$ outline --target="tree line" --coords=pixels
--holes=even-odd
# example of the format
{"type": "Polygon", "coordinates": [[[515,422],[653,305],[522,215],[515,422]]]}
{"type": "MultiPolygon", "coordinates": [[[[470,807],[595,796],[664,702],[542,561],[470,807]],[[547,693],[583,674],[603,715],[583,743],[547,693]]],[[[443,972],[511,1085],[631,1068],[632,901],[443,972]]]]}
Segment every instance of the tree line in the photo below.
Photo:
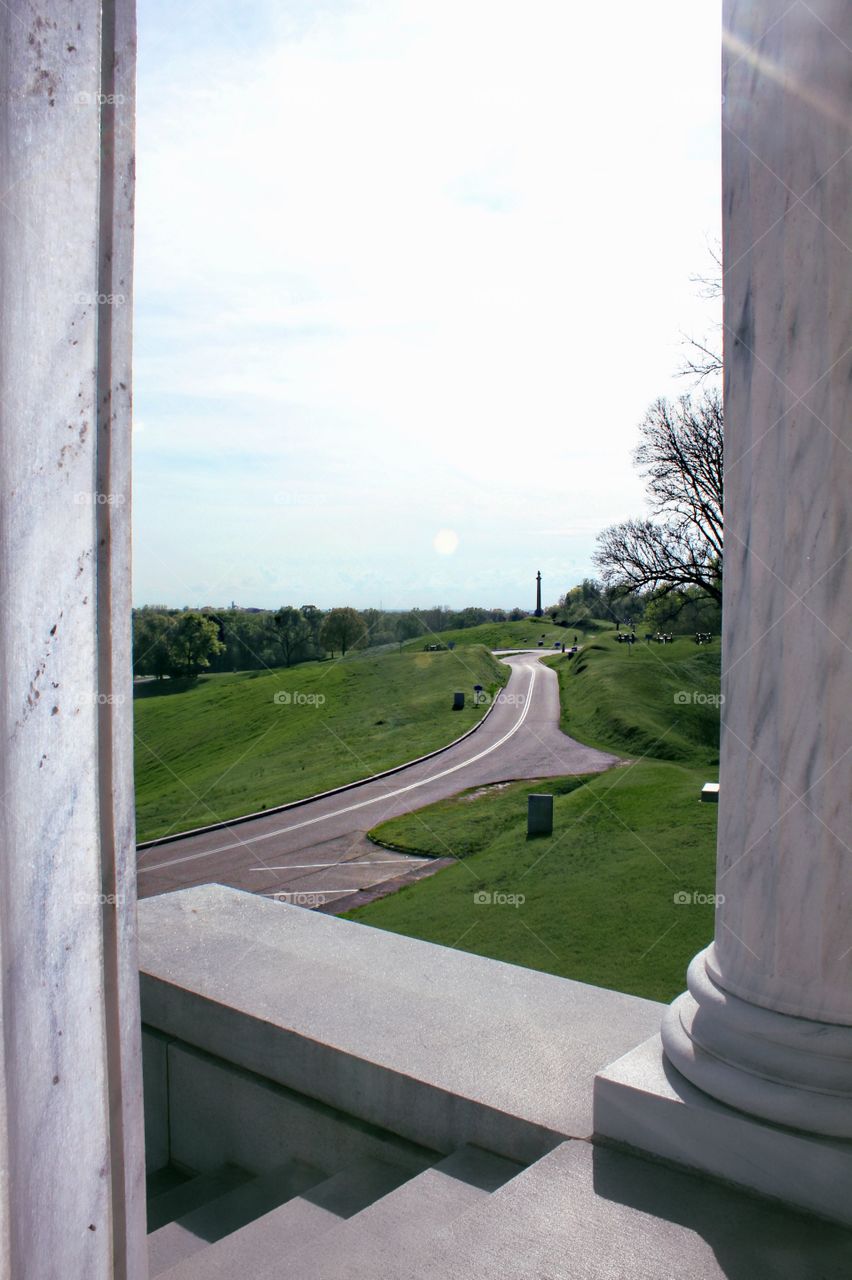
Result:
{"type": "Polygon", "coordinates": [[[285,605],[276,610],[229,608],[177,609],[161,605],[144,606],[133,610],[133,675],[160,679],[196,676],[201,671],[216,673],[272,668],[347,654],[352,650],[396,645],[401,648],[406,640],[479,625],[523,618],[528,614],[518,607],[509,611],[471,607],[456,611],[444,605],[408,611],[388,611],[370,608],[359,611],[347,606],[324,611],[312,604],[299,606],[285,605]]]}
{"type": "Polygon", "coordinates": [[[639,627],[655,632],[690,634],[700,631],[718,633],[721,625],[721,609],[719,603],[696,588],[687,588],[674,592],[630,587],[621,581],[607,583],[597,579],[587,578],[558,598],[558,603],[544,610],[555,624],[580,632],[593,628],[602,621],[614,624],[617,629],[639,627]]]}

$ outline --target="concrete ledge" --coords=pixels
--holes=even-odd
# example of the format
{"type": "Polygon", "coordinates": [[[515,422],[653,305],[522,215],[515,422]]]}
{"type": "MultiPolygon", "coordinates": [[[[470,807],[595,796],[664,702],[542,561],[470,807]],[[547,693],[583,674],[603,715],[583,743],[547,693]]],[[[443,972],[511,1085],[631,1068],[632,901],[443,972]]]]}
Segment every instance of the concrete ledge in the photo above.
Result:
{"type": "Polygon", "coordinates": [[[658,1034],[598,1073],[594,1087],[594,1134],[761,1194],[838,1223],[852,1226],[852,1143],[803,1133],[736,1111],[699,1090],[678,1073],[665,1058],[658,1034]]]}
{"type": "Polygon", "coordinates": [[[594,1073],[658,1028],[662,1005],[422,942],[211,884],[141,902],[139,908],[143,1020],[159,1031],[421,1145],[446,1153],[468,1142],[525,1163],[537,1158],[567,1136],[591,1133],[594,1073]]]}

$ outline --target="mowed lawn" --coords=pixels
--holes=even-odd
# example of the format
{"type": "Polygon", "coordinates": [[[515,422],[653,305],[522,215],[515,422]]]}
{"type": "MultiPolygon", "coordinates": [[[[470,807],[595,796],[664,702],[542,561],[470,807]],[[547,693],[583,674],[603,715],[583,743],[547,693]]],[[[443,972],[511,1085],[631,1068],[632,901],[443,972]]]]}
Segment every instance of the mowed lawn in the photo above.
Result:
{"type": "Polygon", "coordinates": [[[584,743],[620,753],[690,763],[718,764],[719,742],[720,640],[699,647],[689,638],[679,638],[667,646],[639,641],[633,646],[616,643],[613,632],[591,639],[575,658],[564,656],[544,659],[559,674],[562,708],[561,728],[584,743]]]}
{"type": "Polygon", "coordinates": [[[452,711],[453,691],[481,684],[492,693],[508,680],[509,670],[482,647],[456,652],[388,654],[373,656],[350,655],[345,660],[303,664],[289,669],[203,677],[189,687],[183,682],[138,685],[134,702],[137,835],[140,841],[299,799],[397,765],[448,743],[478,722],[486,708],[474,708],[469,695],[464,711],[452,711]]]}
{"type": "Polygon", "coordinates": [[[712,938],[715,853],[716,807],[699,802],[702,784],[717,777],[718,711],[714,700],[718,690],[718,645],[700,649],[684,639],[655,654],[637,645],[630,656],[608,636],[590,646],[576,666],[559,658],[564,728],[576,738],[618,751],[628,762],[602,775],[480,789],[383,824],[372,833],[380,842],[434,856],[455,856],[458,865],[348,914],[360,922],[629,993],[667,1001],[683,989],[685,969],[692,956],[712,938]],[[554,794],[554,837],[526,839],[526,804],[530,792],[554,794]]]}
{"type": "Polygon", "coordinates": [[[481,644],[490,649],[537,648],[539,639],[544,638],[544,648],[550,648],[562,643],[571,644],[573,640],[573,633],[570,628],[557,627],[546,617],[537,619],[532,617],[523,620],[498,623],[484,623],[473,627],[426,634],[405,642],[403,651],[423,650],[424,646],[431,643],[452,644],[456,647],[466,647],[481,644]]]}

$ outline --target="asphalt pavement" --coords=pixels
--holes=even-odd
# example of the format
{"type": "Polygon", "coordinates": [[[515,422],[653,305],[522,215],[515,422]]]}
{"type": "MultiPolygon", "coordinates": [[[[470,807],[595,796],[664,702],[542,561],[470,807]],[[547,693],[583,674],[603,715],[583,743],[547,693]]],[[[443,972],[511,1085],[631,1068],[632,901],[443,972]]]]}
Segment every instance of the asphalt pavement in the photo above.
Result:
{"type": "Polygon", "coordinates": [[[415,763],[394,774],[284,812],[265,814],[236,825],[189,835],[168,844],[141,849],[138,855],[138,893],[142,898],[212,881],[325,911],[341,910],[436,870],[445,862],[414,858],[376,847],[366,837],[367,831],[388,818],[417,809],[470,788],[510,781],[603,771],[618,762],[616,757],[578,743],[560,731],[557,674],[539,661],[551,651],[532,651],[509,654],[501,659],[511,667],[510,679],[483,725],[462,742],[430,760],[415,763]]]}

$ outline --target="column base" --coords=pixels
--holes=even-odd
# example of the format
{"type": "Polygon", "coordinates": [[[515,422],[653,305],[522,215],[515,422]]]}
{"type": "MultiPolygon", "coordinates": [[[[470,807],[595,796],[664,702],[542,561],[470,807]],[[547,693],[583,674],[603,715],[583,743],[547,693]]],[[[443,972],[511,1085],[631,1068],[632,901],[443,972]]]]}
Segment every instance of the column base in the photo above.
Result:
{"type": "Polygon", "coordinates": [[[666,1010],[661,1027],[662,1044],[669,1061],[694,1085],[719,1100],[754,1117],[828,1137],[852,1139],[852,1027],[819,1022],[783,1014],[750,1003],[725,991],[713,975],[714,955],[712,947],[695,956],[687,972],[687,991],[666,1010]]]}
{"type": "Polygon", "coordinates": [[[597,1074],[594,1089],[594,1135],[780,1201],[808,1213],[852,1228],[852,1142],[803,1132],[748,1115],[714,1099],[688,1081],[669,1062],[658,1034],[597,1074]]]}

